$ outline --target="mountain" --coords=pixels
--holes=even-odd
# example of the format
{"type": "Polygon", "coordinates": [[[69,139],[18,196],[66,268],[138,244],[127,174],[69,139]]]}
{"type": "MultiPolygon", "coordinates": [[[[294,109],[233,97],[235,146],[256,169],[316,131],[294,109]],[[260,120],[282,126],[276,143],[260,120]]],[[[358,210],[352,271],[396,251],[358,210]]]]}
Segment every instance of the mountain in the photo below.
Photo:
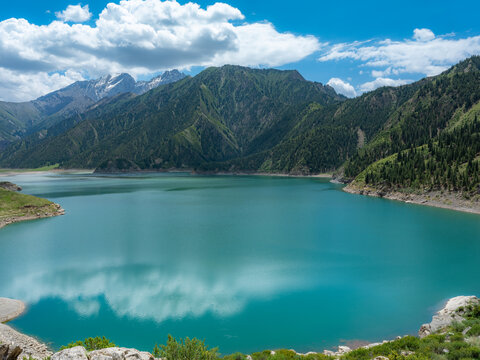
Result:
{"type": "Polygon", "coordinates": [[[160,75],[154,78],[149,81],[140,81],[136,82],[135,87],[130,92],[137,94],[142,94],[155,88],[161,85],[175,82],[180,80],[187,76],[183,73],[179,72],[179,71],[175,69],[170,71],[166,71],[160,75]]]}
{"type": "Polygon", "coordinates": [[[426,79],[409,100],[397,108],[388,118],[383,129],[377,133],[370,142],[345,164],[345,176],[355,180],[353,185],[367,184],[371,187],[380,187],[384,190],[408,189],[413,190],[450,190],[476,193],[479,189],[478,170],[480,150],[480,137],[478,119],[480,115],[480,56],[475,56],[460,63],[438,76],[426,79]]]}
{"type": "Polygon", "coordinates": [[[29,128],[41,120],[41,112],[36,108],[32,102],[14,103],[4,102],[0,102],[0,150],[9,143],[21,137],[26,131],[29,128]]]}
{"type": "MultiPolygon", "coordinates": [[[[73,91],[77,94],[85,96],[96,102],[104,98],[109,97],[128,92],[140,95],[148,91],[161,85],[171,83],[182,79],[187,76],[177,70],[173,70],[171,71],[167,71],[149,81],[137,81],[131,76],[125,73],[117,75],[108,75],[95,80],[77,82],[66,88],[60,90],[60,92],[73,91]]],[[[50,93],[47,97],[52,95],[50,93]]]]}
{"type": "Polygon", "coordinates": [[[346,99],[338,95],[331,87],[307,81],[296,71],[262,70],[228,65],[220,68],[208,68],[193,78],[189,78],[155,89],[135,98],[98,106],[82,115],[83,120],[65,132],[44,140],[29,148],[21,147],[12,152],[3,152],[1,159],[2,166],[13,167],[35,167],[39,164],[58,163],[65,167],[94,167],[110,166],[113,160],[122,159],[143,169],[196,168],[206,163],[219,163],[260,153],[267,151],[298,131],[300,117],[312,110],[338,104],[346,99]]]}
{"type": "Polygon", "coordinates": [[[48,94],[30,102],[18,103],[0,102],[0,144],[6,144],[31,133],[46,129],[64,119],[80,114],[102,99],[112,97],[124,93],[142,94],[158,86],[180,80],[186,75],[175,70],[165,72],[149,81],[136,81],[129,74],[109,75],[97,79],[85,81],[78,81],[66,87],[48,94]]]}

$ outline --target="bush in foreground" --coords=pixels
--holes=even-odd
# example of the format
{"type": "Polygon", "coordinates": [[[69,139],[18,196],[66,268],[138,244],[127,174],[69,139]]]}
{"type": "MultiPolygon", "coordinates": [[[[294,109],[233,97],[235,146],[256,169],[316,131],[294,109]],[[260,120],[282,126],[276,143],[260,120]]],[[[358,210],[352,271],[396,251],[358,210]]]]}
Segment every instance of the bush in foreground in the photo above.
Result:
{"type": "Polygon", "coordinates": [[[65,346],[61,346],[61,350],[78,346],[82,346],[88,351],[92,351],[116,346],[115,344],[104,336],[102,337],[87,338],[85,339],[86,340],[73,342],[65,346]]]}

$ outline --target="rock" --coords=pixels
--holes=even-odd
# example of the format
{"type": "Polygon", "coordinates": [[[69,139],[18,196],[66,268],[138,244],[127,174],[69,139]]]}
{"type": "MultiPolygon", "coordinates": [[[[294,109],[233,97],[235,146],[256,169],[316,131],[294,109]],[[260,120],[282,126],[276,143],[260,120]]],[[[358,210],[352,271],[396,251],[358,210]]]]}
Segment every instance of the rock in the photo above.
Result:
{"type": "Polygon", "coordinates": [[[318,353],[311,351],[303,354],[299,354],[303,356],[315,355],[318,353]]]}
{"type": "Polygon", "coordinates": [[[382,356],[378,356],[373,359],[374,360],[389,360],[389,358],[387,357],[382,356]]]}
{"type": "Polygon", "coordinates": [[[455,322],[460,322],[464,320],[463,315],[461,308],[466,306],[480,303],[480,299],[475,296],[456,296],[458,297],[451,298],[441,310],[434,315],[431,322],[427,324],[423,324],[420,329],[418,333],[419,337],[422,338],[440,330],[450,325],[455,322]]]}
{"type": "Polygon", "coordinates": [[[46,345],[39,342],[33,338],[20,333],[8,326],[4,324],[0,324],[0,343],[5,344],[9,344],[11,349],[17,347],[19,347],[22,351],[18,357],[18,359],[28,358],[32,358],[42,360],[51,356],[52,356],[52,352],[48,349],[46,345]]]}
{"type": "Polygon", "coordinates": [[[62,351],[55,353],[51,358],[51,360],[88,360],[87,352],[85,348],[81,346],[77,346],[72,348],[62,350],[62,351]]]}
{"type": "Polygon", "coordinates": [[[338,355],[342,355],[352,351],[352,349],[347,346],[338,346],[338,350],[337,353],[338,355]]]}
{"type": "Polygon", "coordinates": [[[362,348],[367,349],[383,344],[378,342],[377,343],[373,343],[363,346],[362,347],[362,348]]]}
{"type": "Polygon", "coordinates": [[[21,191],[22,189],[21,187],[13,183],[7,181],[4,181],[0,182],[0,188],[2,188],[11,191],[21,191]]]}
{"type": "Polygon", "coordinates": [[[335,356],[335,353],[332,351],[328,350],[324,350],[323,353],[324,355],[329,356],[335,356]]]}
{"type": "Polygon", "coordinates": [[[6,344],[2,344],[4,345],[0,345],[0,360],[17,360],[17,359],[22,352],[22,349],[18,346],[10,348],[10,346],[6,344]]]}
{"type": "Polygon", "coordinates": [[[94,351],[90,352],[89,356],[90,360],[155,360],[152,354],[148,352],[144,352],[134,349],[114,347],[94,351]]]}

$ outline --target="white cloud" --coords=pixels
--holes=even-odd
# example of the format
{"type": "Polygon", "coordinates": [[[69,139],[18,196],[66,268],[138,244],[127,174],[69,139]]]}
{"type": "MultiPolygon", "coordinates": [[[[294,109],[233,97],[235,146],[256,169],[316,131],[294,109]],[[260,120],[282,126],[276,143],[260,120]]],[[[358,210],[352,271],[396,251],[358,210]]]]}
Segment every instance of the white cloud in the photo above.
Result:
{"type": "Polygon", "coordinates": [[[434,33],[429,29],[424,28],[420,29],[416,28],[418,29],[414,29],[414,34],[413,38],[416,40],[421,41],[429,41],[434,39],[435,37],[434,33]]]}
{"type": "Polygon", "coordinates": [[[83,76],[78,72],[70,70],[62,74],[57,73],[49,74],[45,72],[31,73],[24,73],[3,68],[0,67],[0,99],[6,99],[18,102],[28,99],[36,98],[41,96],[77,81],[85,80],[83,76]]]}
{"type": "Polygon", "coordinates": [[[337,93],[342,94],[348,97],[355,97],[357,94],[353,86],[349,83],[342,80],[338,78],[331,78],[326,84],[334,88],[337,93]]]}
{"type": "Polygon", "coordinates": [[[376,89],[377,88],[387,86],[397,86],[404,85],[408,83],[412,82],[412,80],[401,79],[397,79],[385,78],[380,77],[372,81],[364,83],[365,84],[360,85],[360,90],[363,92],[371,91],[376,89]]]}
{"type": "MultiPolygon", "coordinates": [[[[204,9],[192,2],[182,5],[175,1],[149,0],[122,0],[119,4],[109,3],[101,13],[94,26],[54,21],[47,25],[35,25],[24,19],[10,19],[0,22],[0,68],[13,72],[21,78],[30,78],[23,84],[26,89],[30,84],[34,90],[44,85],[35,83],[41,78],[53,73],[77,72],[93,77],[115,72],[127,72],[135,76],[149,74],[172,68],[187,69],[193,66],[204,66],[230,64],[250,66],[278,66],[298,61],[318,50],[322,44],[313,36],[301,36],[288,33],[279,33],[270,22],[252,23],[237,23],[245,19],[240,10],[224,3],[216,3],[204,9]]],[[[37,96],[37,91],[8,96],[7,92],[0,93],[0,99],[5,100],[19,99],[28,100],[37,96]]],[[[88,11],[88,7],[70,6],[60,16],[64,21],[82,20],[82,16],[73,16],[69,9],[88,11]]],[[[0,85],[9,81],[0,72],[0,85]]],[[[64,86],[59,82],[57,88],[64,86]]]]}
{"type": "Polygon", "coordinates": [[[63,11],[55,13],[56,17],[61,20],[68,22],[74,22],[79,23],[87,21],[91,18],[92,14],[89,10],[88,4],[82,7],[79,3],[78,5],[68,5],[67,9],[63,11]]]}
{"type": "Polygon", "coordinates": [[[333,45],[320,57],[318,61],[326,61],[350,59],[361,62],[363,66],[372,67],[377,72],[372,75],[383,76],[392,74],[413,73],[431,76],[438,74],[454,64],[470,56],[480,54],[480,36],[456,39],[445,36],[435,36],[430,29],[415,29],[413,38],[400,41],[395,41],[388,39],[378,41],[372,40],[365,42],[344,43],[333,45]]]}

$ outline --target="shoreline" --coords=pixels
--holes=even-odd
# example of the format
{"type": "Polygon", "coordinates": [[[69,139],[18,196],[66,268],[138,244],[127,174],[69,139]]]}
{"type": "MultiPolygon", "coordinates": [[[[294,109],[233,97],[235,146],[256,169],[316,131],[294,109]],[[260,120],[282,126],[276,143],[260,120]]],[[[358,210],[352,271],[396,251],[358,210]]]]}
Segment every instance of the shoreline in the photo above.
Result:
{"type": "Polygon", "coordinates": [[[20,216],[14,216],[4,219],[0,219],[0,229],[9,225],[20,222],[40,219],[53,217],[60,216],[65,214],[65,210],[58,204],[54,203],[51,204],[56,207],[56,211],[52,213],[39,213],[34,215],[20,216]]]}
{"type": "Polygon", "coordinates": [[[226,172],[206,173],[202,173],[192,172],[193,175],[204,175],[209,176],[207,175],[216,176],[251,176],[274,177],[281,177],[304,178],[320,178],[331,179],[334,175],[326,173],[317,174],[303,175],[299,174],[277,173],[269,173],[255,172],[251,173],[247,172],[226,172]]]}
{"type": "Polygon", "coordinates": [[[478,202],[474,203],[466,199],[462,199],[460,194],[456,193],[447,193],[438,191],[421,194],[409,193],[405,193],[397,191],[385,191],[365,186],[366,187],[352,186],[351,184],[344,187],[342,190],[347,193],[374,197],[403,202],[409,204],[413,204],[445,209],[472,214],[480,215],[480,203],[478,202]]]}
{"type": "Polygon", "coordinates": [[[149,169],[132,171],[104,172],[97,172],[93,169],[61,169],[43,170],[39,171],[27,169],[24,170],[20,169],[0,169],[0,177],[5,176],[25,175],[54,173],[63,174],[86,174],[103,176],[101,175],[119,175],[138,174],[161,173],[190,173],[191,175],[212,176],[258,176],[285,177],[308,178],[331,178],[334,176],[330,173],[324,173],[304,175],[300,174],[278,173],[252,172],[198,172],[193,169],[163,169],[153,170],[149,169]]]}
{"type": "Polygon", "coordinates": [[[12,320],[18,317],[24,313],[26,309],[25,303],[23,301],[14,299],[0,297],[0,323],[4,323],[12,320]]]}

